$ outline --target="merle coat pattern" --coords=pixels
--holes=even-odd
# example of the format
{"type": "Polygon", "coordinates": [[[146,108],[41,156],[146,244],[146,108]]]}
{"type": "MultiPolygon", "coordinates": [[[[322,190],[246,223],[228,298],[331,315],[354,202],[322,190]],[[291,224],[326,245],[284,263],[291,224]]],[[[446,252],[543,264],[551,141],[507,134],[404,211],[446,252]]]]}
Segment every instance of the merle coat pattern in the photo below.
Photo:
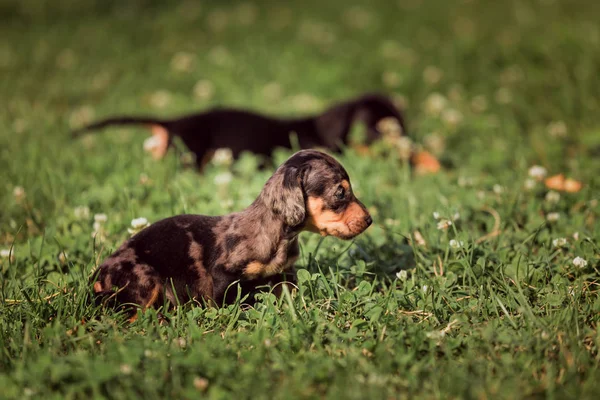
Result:
{"type": "Polygon", "coordinates": [[[272,284],[294,279],[293,265],[299,255],[298,236],[300,232],[307,231],[349,239],[364,231],[373,221],[365,207],[353,194],[348,175],[345,170],[334,158],[319,151],[305,150],[296,153],[277,169],[273,176],[268,180],[257,199],[244,211],[222,216],[181,215],[161,220],[134,235],[100,265],[93,287],[98,299],[105,302],[113,301],[120,305],[131,303],[145,308],[165,303],[178,304],[191,300],[218,305],[233,302],[237,295],[237,287],[229,287],[238,280],[243,291],[247,292],[259,285],[272,284]]]}

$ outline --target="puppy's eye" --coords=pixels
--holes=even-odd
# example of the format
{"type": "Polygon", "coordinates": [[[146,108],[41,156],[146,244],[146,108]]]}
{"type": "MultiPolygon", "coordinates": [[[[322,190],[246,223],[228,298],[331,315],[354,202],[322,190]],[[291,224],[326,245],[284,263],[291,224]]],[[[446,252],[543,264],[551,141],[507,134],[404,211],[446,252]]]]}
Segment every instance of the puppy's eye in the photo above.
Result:
{"type": "Polygon", "coordinates": [[[345,195],[346,195],[346,191],[344,187],[340,185],[337,189],[335,193],[335,195],[336,199],[340,200],[344,199],[345,195]]]}

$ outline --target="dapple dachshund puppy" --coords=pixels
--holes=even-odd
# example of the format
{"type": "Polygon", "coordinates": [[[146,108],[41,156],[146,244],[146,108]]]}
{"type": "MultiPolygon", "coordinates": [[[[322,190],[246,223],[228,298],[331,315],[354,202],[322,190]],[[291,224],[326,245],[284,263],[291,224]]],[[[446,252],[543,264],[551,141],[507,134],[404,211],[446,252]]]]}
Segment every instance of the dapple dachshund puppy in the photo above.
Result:
{"type": "Polygon", "coordinates": [[[354,195],[347,172],[334,158],[319,151],[304,150],[296,153],[278,168],[266,184],[257,199],[246,210],[224,216],[181,215],[161,220],[134,235],[100,265],[93,287],[96,297],[102,301],[111,299],[117,304],[133,303],[143,309],[162,304],[166,300],[173,305],[193,300],[218,306],[235,301],[238,287],[228,290],[229,286],[239,280],[243,289],[283,281],[285,272],[293,274],[293,265],[299,254],[298,236],[303,230],[350,240],[371,225],[372,219],[365,207],[354,195]]]}
{"type": "Polygon", "coordinates": [[[377,127],[379,121],[388,118],[395,118],[405,132],[404,118],[389,98],[380,94],[366,94],[359,97],[334,105],[320,115],[309,117],[284,119],[271,117],[248,111],[234,109],[220,108],[172,119],[161,119],[154,117],[116,117],[100,121],[73,132],[74,137],[89,131],[96,130],[113,125],[146,125],[151,129],[153,136],[147,140],[144,147],[157,159],[162,158],[172,144],[174,137],[179,137],[190,151],[194,153],[197,165],[200,170],[211,158],[215,150],[222,148],[230,148],[236,159],[243,150],[270,157],[274,149],[278,147],[291,148],[290,133],[296,133],[301,149],[323,147],[333,151],[339,151],[342,145],[348,144],[348,137],[354,122],[359,121],[365,123],[367,144],[379,138],[381,134],[377,127]]]}

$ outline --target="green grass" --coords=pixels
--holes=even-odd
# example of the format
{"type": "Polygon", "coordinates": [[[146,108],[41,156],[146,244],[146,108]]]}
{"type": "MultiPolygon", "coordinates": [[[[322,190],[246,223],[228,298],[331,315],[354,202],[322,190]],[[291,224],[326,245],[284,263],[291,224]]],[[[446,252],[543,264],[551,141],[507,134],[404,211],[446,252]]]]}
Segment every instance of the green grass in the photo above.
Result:
{"type": "MultiPolygon", "coordinates": [[[[333,1],[239,3],[235,1],[167,3],[156,1],[73,1],[1,0],[0,5],[0,186],[0,246],[15,256],[0,258],[0,398],[198,398],[596,398],[600,387],[599,355],[600,179],[600,79],[600,5],[590,1],[370,1],[364,4],[333,1]],[[402,96],[413,140],[439,155],[448,168],[436,176],[412,176],[393,153],[363,158],[349,149],[338,157],[348,170],[357,194],[373,213],[375,225],[353,242],[302,234],[298,293],[277,300],[266,294],[254,309],[243,311],[237,304],[217,310],[187,305],[168,313],[172,323],[161,326],[153,309],[128,326],[120,315],[90,306],[88,277],[95,266],[125,239],[132,218],[158,219],[185,212],[218,215],[241,209],[254,199],[273,170],[256,170],[257,159],[248,155],[230,168],[233,178],[227,186],[217,186],[214,178],[228,168],[211,165],[202,176],[184,168],[173,152],[164,162],[155,162],[142,152],[143,131],[117,129],[71,142],[68,131],[90,119],[117,113],[153,113],[168,116],[218,105],[236,105],[278,114],[299,115],[368,89],[402,96]],[[536,164],[583,181],[583,190],[553,200],[541,183],[525,190],[529,167],[536,164]],[[104,242],[92,239],[94,215],[105,212],[104,242]],[[438,230],[434,212],[445,218],[460,217],[446,230],[438,230]],[[436,92],[446,100],[439,114],[435,109],[436,92]],[[572,264],[577,256],[588,261],[583,269],[572,264]],[[551,244],[558,237],[568,239],[564,248],[551,244]],[[546,221],[549,213],[560,215],[556,222],[546,221]],[[450,245],[451,239],[463,244],[457,250],[450,245]]],[[[277,151],[278,163],[291,152],[277,151]]]]}

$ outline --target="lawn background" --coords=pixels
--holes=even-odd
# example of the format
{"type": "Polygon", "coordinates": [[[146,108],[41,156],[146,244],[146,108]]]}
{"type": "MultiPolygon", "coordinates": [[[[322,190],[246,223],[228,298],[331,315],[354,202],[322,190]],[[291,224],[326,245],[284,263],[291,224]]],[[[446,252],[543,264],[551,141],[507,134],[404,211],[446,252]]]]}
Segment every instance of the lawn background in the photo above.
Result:
{"type": "MultiPolygon", "coordinates": [[[[72,1],[0,0],[0,249],[0,398],[234,398],[595,398],[600,388],[598,314],[600,125],[597,118],[600,105],[600,3],[588,1],[350,1],[255,2],[72,1]],[[230,167],[210,165],[202,176],[187,168],[174,152],[158,163],[143,152],[144,130],[122,128],[72,141],[68,131],[93,119],[123,113],[172,116],[220,105],[237,106],[279,115],[303,115],[364,91],[385,91],[404,107],[412,140],[440,157],[446,169],[434,176],[413,176],[397,156],[378,146],[373,157],[358,156],[351,148],[338,156],[350,174],[356,192],[373,214],[375,225],[352,243],[303,233],[298,294],[276,301],[268,296],[253,309],[242,312],[238,304],[218,310],[187,306],[169,314],[172,323],[161,327],[153,310],[129,327],[119,315],[89,306],[88,276],[96,265],[127,237],[131,220],[142,216],[152,221],[183,212],[217,215],[241,209],[254,199],[273,170],[256,170],[257,158],[247,155],[230,167]],[[543,166],[549,174],[564,173],[585,183],[580,193],[551,194],[527,173],[533,165],[543,166]],[[107,214],[94,241],[94,214],[107,214]],[[448,229],[437,229],[442,219],[455,220],[448,229]],[[574,266],[576,256],[588,261],[585,267],[574,266]],[[552,244],[559,237],[567,240],[561,248],[552,244]]],[[[284,161],[291,151],[277,151],[276,162],[284,161]]]]}

